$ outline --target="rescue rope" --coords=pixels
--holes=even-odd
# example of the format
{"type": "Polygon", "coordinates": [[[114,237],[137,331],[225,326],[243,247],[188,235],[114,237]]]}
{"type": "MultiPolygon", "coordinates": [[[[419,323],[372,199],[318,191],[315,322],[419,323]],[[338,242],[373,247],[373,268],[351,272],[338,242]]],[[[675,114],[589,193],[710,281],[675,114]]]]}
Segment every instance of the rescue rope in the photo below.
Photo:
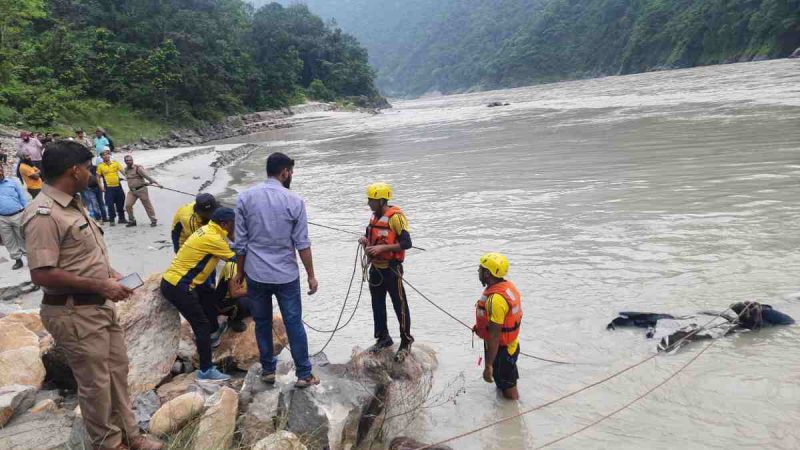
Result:
{"type": "MultiPolygon", "coordinates": [[[[356,236],[362,236],[365,234],[357,232],[329,226],[317,223],[311,221],[307,221],[308,224],[314,226],[356,236]]],[[[182,194],[187,196],[196,197],[196,195],[188,192],[166,187],[159,185],[158,186],[150,184],[147,184],[148,187],[153,187],[177,193],[182,194]]],[[[228,207],[234,208],[235,205],[225,202],[219,202],[219,203],[228,207]]],[[[422,251],[426,251],[426,249],[421,247],[413,246],[412,248],[422,251]]]]}
{"type": "MultiPolygon", "coordinates": [[[[436,308],[466,328],[472,333],[473,332],[473,328],[437,304],[413,285],[400,273],[396,272],[406,285],[407,285],[424,299],[436,308]]],[[[579,363],[556,360],[537,356],[520,351],[520,355],[541,361],[559,364],[588,364],[586,363],[579,363]]]]}
{"type": "MultiPolygon", "coordinates": [[[[642,365],[658,356],[661,353],[655,353],[632,365],[628,366],[601,379],[591,383],[577,390],[568,393],[550,401],[520,412],[489,423],[477,428],[432,444],[426,445],[413,450],[425,450],[463,438],[495,426],[545,408],[602,384],[642,365]]],[[[594,422],[561,438],[549,442],[537,448],[543,448],[549,446],[573,436],[609,418],[637,402],[668,382],[692,363],[714,343],[713,339],[707,346],[674,373],[657,385],[627,404],[594,422]]],[[[676,347],[681,343],[698,333],[705,330],[713,321],[723,316],[728,311],[725,310],[707,322],[702,326],[692,331],[672,345],[676,347]]]]}

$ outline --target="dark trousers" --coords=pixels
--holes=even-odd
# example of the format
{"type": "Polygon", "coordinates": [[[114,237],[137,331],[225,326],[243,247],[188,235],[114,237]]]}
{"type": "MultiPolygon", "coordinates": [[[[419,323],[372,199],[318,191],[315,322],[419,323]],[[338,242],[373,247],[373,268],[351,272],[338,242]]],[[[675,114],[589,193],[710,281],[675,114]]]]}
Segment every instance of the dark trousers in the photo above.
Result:
{"type": "Polygon", "coordinates": [[[208,370],[212,365],[212,357],[211,334],[218,330],[217,313],[217,307],[214,292],[204,286],[199,286],[192,290],[182,286],[174,286],[162,279],[160,289],[165,298],[176,307],[181,314],[190,324],[194,333],[196,345],[199,356],[201,370],[208,370]]]}
{"type": "Polygon", "coordinates": [[[403,268],[401,264],[393,264],[388,268],[382,269],[371,267],[369,273],[369,280],[374,326],[374,337],[378,340],[389,336],[386,306],[386,294],[390,296],[395,313],[399,323],[402,342],[410,343],[414,341],[410,331],[411,318],[406,295],[402,280],[403,268]]]}
{"type": "Polygon", "coordinates": [[[119,215],[119,221],[124,222],[125,220],[125,211],[124,207],[125,201],[125,194],[122,186],[110,187],[107,186],[105,192],[105,201],[108,213],[108,217],[112,222],[119,215]]]}
{"type": "Polygon", "coordinates": [[[248,304],[247,296],[237,299],[227,298],[228,288],[228,282],[222,280],[215,289],[214,294],[215,301],[217,305],[218,314],[226,316],[232,321],[239,321],[251,316],[248,304]]]}
{"type": "Polygon", "coordinates": [[[27,189],[32,198],[35,199],[37,196],[41,191],[41,189],[27,189]]]}
{"type": "Polygon", "coordinates": [[[107,210],[105,205],[104,196],[103,192],[100,191],[99,187],[93,187],[89,189],[90,193],[94,195],[99,206],[99,210],[103,221],[108,221],[108,215],[107,210]]]}

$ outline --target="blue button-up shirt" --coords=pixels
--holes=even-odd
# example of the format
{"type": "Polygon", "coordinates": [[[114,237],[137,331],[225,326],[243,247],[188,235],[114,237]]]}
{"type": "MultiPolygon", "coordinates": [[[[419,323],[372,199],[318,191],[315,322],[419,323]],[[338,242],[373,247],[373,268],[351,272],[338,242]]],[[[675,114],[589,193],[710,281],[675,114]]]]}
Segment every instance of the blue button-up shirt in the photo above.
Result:
{"type": "Polygon", "coordinates": [[[17,213],[26,207],[28,202],[25,194],[20,183],[16,179],[4,178],[0,183],[0,215],[8,216],[17,213]]]}
{"type": "Polygon", "coordinates": [[[270,284],[283,284],[295,281],[299,276],[296,252],[310,247],[311,243],[308,237],[307,217],[304,202],[300,196],[285,188],[278,180],[268,179],[267,181],[245,191],[239,195],[236,208],[235,241],[233,248],[240,255],[246,255],[245,268],[248,277],[258,282],[270,284]]]}

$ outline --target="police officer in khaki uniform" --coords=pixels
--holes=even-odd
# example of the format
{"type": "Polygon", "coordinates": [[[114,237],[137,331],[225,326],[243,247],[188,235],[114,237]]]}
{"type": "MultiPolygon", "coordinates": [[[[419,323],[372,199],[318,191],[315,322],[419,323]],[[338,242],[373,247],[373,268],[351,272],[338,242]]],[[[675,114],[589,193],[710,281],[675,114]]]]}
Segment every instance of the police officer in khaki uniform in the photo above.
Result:
{"type": "Polygon", "coordinates": [[[61,141],[48,145],[43,161],[44,186],[39,196],[26,209],[22,218],[32,282],[43,287],[44,294],[41,310],[41,319],[46,329],[65,350],[68,362],[78,383],[78,394],[82,415],[94,449],[114,449],[157,450],[162,448],[162,443],[141,434],[131,409],[127,383],[128,361],[123,330],[118,322],[114,302],[125,300],[132,292],[119,283],[120,274],[111,267],[101,228],[89,216],[79,194],[87,188],[90,175],[89,169],[93,155],[87,148],[73,141],[61,141]]]}

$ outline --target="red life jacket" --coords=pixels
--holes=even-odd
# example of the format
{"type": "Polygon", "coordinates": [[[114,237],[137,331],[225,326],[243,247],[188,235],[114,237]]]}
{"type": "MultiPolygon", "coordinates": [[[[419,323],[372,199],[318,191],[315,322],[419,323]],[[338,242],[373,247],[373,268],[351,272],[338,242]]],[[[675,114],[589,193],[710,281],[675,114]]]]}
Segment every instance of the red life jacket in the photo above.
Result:
{"type": "MultiPolygon", "coordinates": [[[[382,217],[376,218],[374,213],[370,220],[370,224],[368,228],[368,237],[370,246],[377,245],[390,245],[397,244],[399,236],[390,228],[389,223],[390,219],[396,214],[402,214],[402,210],[399,207],[393,206],[388,208],[382,217]]],[[[376,261],[392,261],[403,262],[405,257],[405,250],[394,252],[385,252],[380,254],[372,259],[376,261]]]]}
{"type": "Polygon", "coordinates": [[[520,331],[520,327],[523,313],[521,307],[521,296],[519,292],[511,281],[504,280],[486,289],[476,305],[476,325],[474,329],[477,335],[484,340],[488,340],[489,336],[488,327],[490,322],[489,313],[486,309],[486,302],[493,294],[499,294],[505,299],[509,306],[509,310],[502,325],[500,339],[500,346],[508,346],[518,338],[520,331]]]}

